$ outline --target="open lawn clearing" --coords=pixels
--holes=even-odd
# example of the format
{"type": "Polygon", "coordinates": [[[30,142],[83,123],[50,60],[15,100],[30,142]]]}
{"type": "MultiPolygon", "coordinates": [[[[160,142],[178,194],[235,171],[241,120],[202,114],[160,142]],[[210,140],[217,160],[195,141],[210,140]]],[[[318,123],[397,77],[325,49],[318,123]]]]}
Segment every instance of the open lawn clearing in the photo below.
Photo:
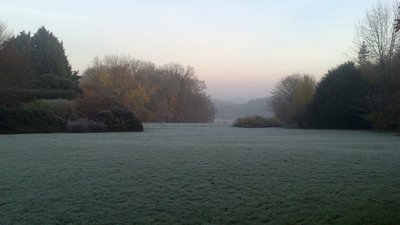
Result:
{"type": "Polygon", "coordinates": [[[400,137],[394,134],[362,131],[305,130],[271,128],[261,129],[244,129],[212,124],[147,124],[143,133],[48,134],[0,135],[0,225],[23,224],[224,224],[375,224],[400,224],[400,137]]]}

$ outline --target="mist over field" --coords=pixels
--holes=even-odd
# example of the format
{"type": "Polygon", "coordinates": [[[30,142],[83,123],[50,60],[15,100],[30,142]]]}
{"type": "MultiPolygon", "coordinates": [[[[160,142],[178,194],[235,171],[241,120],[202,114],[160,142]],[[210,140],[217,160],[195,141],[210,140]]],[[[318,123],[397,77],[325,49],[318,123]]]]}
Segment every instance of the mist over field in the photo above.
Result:
{"type": "Polygon", "coordinates": [[[231,122],[240,117],[259,115],[267,117],[272,117],[272,113],[271,98],[260,98],[258,99],[252,99],[245,103],[237,103],[226,101],[217,100],[213,100],[216,109],[215,122],[231,122]]]}
{"type": "Polygon", "coordinates": [[[397,0],[296,1],[168,0],[111,1],[107,0],[59,1],[1,0],[0,9],[0,225],[138,224],[143,225],[191,224],[195,225],[248,224],[295,225],[400,225],[400,4],[397,0]]]}

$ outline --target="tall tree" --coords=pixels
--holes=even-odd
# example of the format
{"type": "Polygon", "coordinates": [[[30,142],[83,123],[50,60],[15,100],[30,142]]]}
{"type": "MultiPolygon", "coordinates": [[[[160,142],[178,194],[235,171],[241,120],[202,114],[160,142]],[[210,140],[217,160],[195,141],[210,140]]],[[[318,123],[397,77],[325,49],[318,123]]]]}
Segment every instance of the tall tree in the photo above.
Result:
{"type": "Polygon", "coordinates": [[[57,37],[56,37],[49,31],[44,27],[40,27],[37,31],[33,36],[32,39],[33,50],[32,55],[32,60],[35,65],[35,73],[40,75],[45,74],[54,74],[58,76],[65,77],[72,77],[73,73],[64,50],[63,43],[59,41],[57,37]]]}
{"type": "Polygon", "coordinates": [[[296,124],[296,126],[302,127],[306,126],[306,119],[307,109],[308,105],[313,97],[315,85],[315,79],[310,75],[293,74],[282,79],[275,87],[272,92],[272,106],[274,115],[281,123],[285,125],[296,124]]]}
{"type": "Polygon", "coordinates": [[[392,62],[396,50],[399,46],[399,36],[396,32],[396,28],[393,26],[393,22],[398,14],[397,7],[380,1],[366,13],[364,18],[356,27],[356,34],[355,41],[358,49],[362,49],[364,44],[370,57],[373,62],[378,63],[382,70],[387,70],[392,62]]]}
{"type": "Polygon", "coordinates": [[[368,113],[368,109],[366,105],[366,101],[369,89],[368,80],[355,65],[353,62],[347,62],[329,71],[322,79],[317,86],[314,97],[310,106],[310,117],[314,126],[318,128],[339,129],[358,129],[369,128],[369,123],[366,119],[368,113]]]}
{"type": "MultiPolygon", "coordinates": [[[[14,102],[26,101],[38,98],[74,98],[78,96],[80,92],[77,73],[72,71],[64,51],[62,44],[53,34],[42,27],[32,37],[30,33],[22,32],[4,42],[0,50],[0,86],[3,90],[2,95],[13,96],[19,100],[14,102]]],[[[12,103],[11,99],[7,104],[12,103]]],[[[8,98],[2,98],[3,100],[8,98]]]]}
{"type": "Polygon", "coordinates": [[[3,43],[3,47],[0,49],[0,76],[1,86],[14,87],[29,88],[32,84],[33,80],[37,78],[33,72],[33,64],[31,60],[32,53],[33,49],[32,46],[32,42],[30,33],[22,32],[16,36],[9,39],[3,43]]]}
{"type": "Polygon", "coordinates": [[[365,41],[363,41],[360,47],[358,54],[358,65],[362,67],[367,66],[369,63],[369,51],[367,45],[366,46],[365,41]]]}

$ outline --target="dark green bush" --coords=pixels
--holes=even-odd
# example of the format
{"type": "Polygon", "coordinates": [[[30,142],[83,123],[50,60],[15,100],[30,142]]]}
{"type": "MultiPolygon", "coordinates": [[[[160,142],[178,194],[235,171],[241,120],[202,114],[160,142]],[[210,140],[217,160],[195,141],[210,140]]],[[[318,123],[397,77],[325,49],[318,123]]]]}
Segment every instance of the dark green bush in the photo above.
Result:
{"type": "Polygon", "coordinates": [[[9,107],[17,106],[24,102],[29,102],[35,99],[36,99],[37,95],[38,95],[37,91],[30,89],[20,89],[4,88],[0,88],[0,105],[11,106],[9,107]]]}
{"type": "Polygon", "coordinates": [[[260,116],[251,116],[247,117],[244,117],[236,119],[233,124],[234,127],[253,128],[273,127],[279,127],[280,125],[278,121],[276,119],[272,118],[267,118],[260,116]]]}
{"type": "Polygon", "coordinates": [[[0,133],[39,133],[62,132],[66,132],[66,121],[71,120],[75,120],[81,117],[81,113],[77,109],[75,101],[62,99],[50,100],[43,99],[21,104],[19,107],[9,108],[3,105],[0,110],[0,133]]]}
{"type": "Polygon", "coordinates": [[[94,116],[94,121],[101,123],[104,123],[107,127],[107,131],[116,132],[124,132],[143,131],[143,126],[141,121],[136,117],[134,113],[125,108],[114,108],[114,109],[102,111],[96,114],[95,118],[94,116]]]}
{"type": "Polygon", "coordinates": [[[38,89],[38,94],[37,99],[74,99],[78,97],[80,93],[74,90],[66,90],[48,89],[40,89],[39,91],[38,89]]]}
{"type": "Polygon", "coordinates": [[[58,116],[48,110],[38,109],[32,109],[17,107],[19,108],[8,108],[4,106],[0,106],[0,133],[4,134],[19,133],[42,133],[57,132],[61,132],[65,131],[65,120],[58,116]]]}
{"type": "Polygon", "coordinates": [[[33,88],[38,89],[43,89],[64,90],[70,90],[74,91],[79,92],[80,89],[77,81],[74,80],[70,77],[66,78],[66,77],[57,76],[53,74],[43,74],[38,77],[40,78],[33,82],[33,88]]]}
{"type": "Polygon", "coordinates": [[[74,120],[79,118],[83,116],[82,115],[77,108],[76,103],[77,102],[73,100],[59,99],[48,100],[46,99],[40,99],[42,100],[37,100],[32,102],[26,103],[25,102],[22,106],[23,108],[41,110],[46,110],[59,117],[65,120],[74,120]]]}

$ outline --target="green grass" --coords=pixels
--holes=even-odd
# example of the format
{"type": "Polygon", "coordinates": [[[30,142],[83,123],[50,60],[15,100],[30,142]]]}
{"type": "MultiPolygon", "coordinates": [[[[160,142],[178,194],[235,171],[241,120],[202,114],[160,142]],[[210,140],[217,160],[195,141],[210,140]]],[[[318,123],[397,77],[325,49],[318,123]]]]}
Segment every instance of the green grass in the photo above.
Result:
{"type": "Polygon", "coordinates": [[[303,224],[307,225],[336,224],[391,225],[400,224],[400,137],[390,133],[380,133],[361,131],[303,130],[273,128],[257,129],[245,129],[214,125],[173,125],[146,124],[144,133],[49,134],[15,135],[0,135],[0,225],[23,224],[240,224],[303,224]]]}

